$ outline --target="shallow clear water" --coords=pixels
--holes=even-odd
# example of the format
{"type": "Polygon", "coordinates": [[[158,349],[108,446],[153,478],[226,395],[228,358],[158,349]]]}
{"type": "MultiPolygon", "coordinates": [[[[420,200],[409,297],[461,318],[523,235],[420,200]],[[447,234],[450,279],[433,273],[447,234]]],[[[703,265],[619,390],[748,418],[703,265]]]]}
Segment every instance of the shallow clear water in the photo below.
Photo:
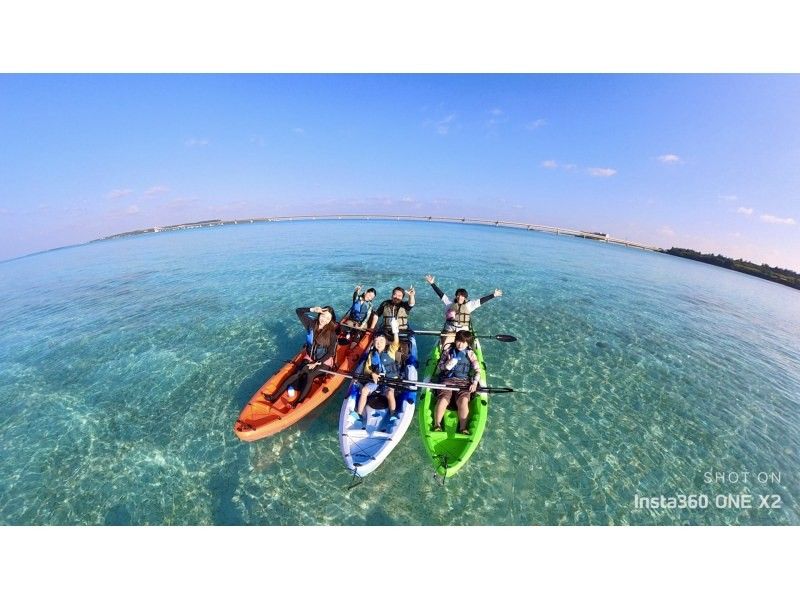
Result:
{"type": "MultiPolygon", "coordinates": [[[[92,244],[0,263],[0,524],[796,524],[800,523],[800,294],[795,290],[696,262],[578,239],[487,227],[424,223],[324,222],[241,225],[144,236],[92,244]],[[293,312],[296,306],[331,303],[342,314],[356,282],[378,287],[380,300],[396,285],[419,287],[411,322],[419,330],[440,324],[441,306],[422,276],[431,271],[447,292],[464,285],[475,298],[500,286],[506,294],[475,312],[476,327],[483,333],[517,335],[518,343],[483,342],[490,383],[527,392],[493,396],[486,435],[471,461],[443,487],[434,480],[415,425],[381,467],[353,490],[338,449],[337,424],[342,391],[301,424],[271,438],[246,445],[233,436],[232,425],[254,390],[300,346],[304,336],[293,312]],[[635,509],[634,497],[681,494],[709,495],[711,503],[706,509],[635,509]],[[752,508],[714,505],[717,494],[753,494],[752,508]],[[760,494],[780,495],[781,509],[758,508],[760,494]],[[708,482],[706,472],[738,473],[739,481],[708,482]],[[771,474],[765,483],[755,478],[758,472],[771,474]]],[[[420,336],[420,356],[427,355],[433,340],[420,336]]]]}

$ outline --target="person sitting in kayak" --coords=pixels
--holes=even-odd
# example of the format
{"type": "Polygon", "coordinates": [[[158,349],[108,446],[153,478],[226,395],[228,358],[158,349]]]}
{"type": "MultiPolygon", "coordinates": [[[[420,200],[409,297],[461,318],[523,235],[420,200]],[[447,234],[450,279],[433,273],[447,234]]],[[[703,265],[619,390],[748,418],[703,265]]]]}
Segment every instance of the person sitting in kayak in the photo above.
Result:
{"type": "Polygon", "coordinates": [[[445,305],[445,322],[443,327],[442,346],[453,342],[457,331],[471,329],[471,313],[485,303],[493,298],[502,296],[502,290],[496,289],[491,293],[479,299],[468,301],[468,293],[466,289],[460,288],[456,290],[453,302],[435,283],[435,279],[432,275],[428,274],[424,277],[445,305]]]}
{"type": "Polygon", "coordinates": [[[367,289],[363,294],[359,294],[361,290],[361,285],[357,285],[353,293],[352,304],[350,308],[341,322],[341,324],[347,328],[347,337],[354,342],[358,341],[361,334],[358,330],[365,330],[370,322],[372,311],[372,303],[376,295],[376,290],[372,288],[367,289]]]}
{"type": "Polygon", "coordinates": [[[400,354],[399,326],[396,320],[391,325],[393,341],[387,348],[387,338],[384,332],[380,331],[375,334],[372,347],[367,354],[363,371],[364,374],[371,376],[372,382],[363,384],[356,410],[348,414],[351,424],[363,419],[365,410],[369,396],[374,392],[379,391],[386,397],[390,414],[389,425],[393,424],[398,418],[396,410],[395,392],[394,388],[385,384],[385,380],[400,379],[401,375],[401,367],[398,361],[400,354]]]}
{"type": "Polygon", "coordinates": [[[469,331],[459,330],[455,335],[454,342],[446,345],[443,349],[436,370],[439,375],[439,381],[457,389],[441,389],[437,391],[437,400],[434,417],[433,431],[441,431],[444,414],[455,393],[457,393],[456,400],[459,423],[458,432],[462,434],[469,434],[468,423],[470,398],[472,393],[476,392],[479,382],[480,370],[477,356],[470,347],[473,337],[469,331]]]}
{"type": "MultiPolygon", "coordinates": [[[[412,285],[407,292],[409,298],[407,302],[403,300],[406,292],[403,288],[398,286],[393,289],[391,298],[386,300],[381,303],[377,310],[373,312],[369,328],[371,329],[375,327],[381,319],[380,326],[386,336],[389,336],[392,332],[391,324],[392,320],[396,320],[401,334],[413,335],[413,331],[408,327],[408,320],[409,314],[415,303],[415,290],[412,285]]],[[[409,353],[408,344],[404,342],[400,344],[404,360],[409,353]]]]}
{"type": "Polygon", "coordinates": [[[306,329],[307,340],[306,345],[305,363],[286,379],[276,391],[270,396],[265,396],[266,400],[272,402],[278,398],[291,386],[296,386],[300,390],[294,405],[298,405],[304,400],[311,389],[314,379],[325,373],[314,371],[320,366],[331,369],[334,365],[337,343],[336,322],[334,309],[329,306],[321,307],[297,307],[296,312],[300,321],[306,329]],[[317,318],[310,317],[310,313],[318,314],[317,318]]]}

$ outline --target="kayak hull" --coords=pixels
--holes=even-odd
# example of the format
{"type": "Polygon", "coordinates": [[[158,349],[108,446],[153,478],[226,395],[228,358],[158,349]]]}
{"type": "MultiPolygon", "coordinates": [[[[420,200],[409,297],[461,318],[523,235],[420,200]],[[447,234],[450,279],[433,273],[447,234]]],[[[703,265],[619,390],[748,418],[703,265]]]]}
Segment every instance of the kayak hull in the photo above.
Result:
{"type": "MultiPolygon", "coordinates": [[[[314,382],[311,390],[303,402],[299,405],[285,392],[273,402],[266,401],[265,395],[271,396],[286,379],[304,364],[304,348],[282,367],[257,390],[243,409],[234,425],[234,432],[239,439],[250,442],[271,436],[295,424],[335,394],[346,378],[339,374],[319,376],[314,382]]],[[[351,348],[348,342],[338,345],[335,360],[336,371],[350,372],[358,363],[371,341],[371,334],[367,333],[363,335],[357,344],[351,348]]],[[[345,341],[344,334],[340,332],[340,340],[345,341]]]]}
{"type": "MultiPolygon", "coordinates": [[[[353,474],[363,477],[373,472],[387,457],[398,444],[410,426],[414,416],[417,396],[417,388],[396,388],[395,395],[399,419],[391,426],[388,421],[389,410],[384,401],[374,395],[370,398],[365,411],[365,425],[358,423],[351,424],[348,419],[349,412],[355,410],[362,386],[362,382],[353,379],[341,409],[339,423],[339,441],[341,453],[347,469],[353,474]]],[[[403,379],[417,381],[418,358],[416,341],[412,336],[409,340],[409,352],[402,374],[403,379]]],[[[356,370],[358,374],[362,373],[366,357],[366,351],[356,370]]]]}
{"type": "MultiPolygon", "coordinates": [[[[473,393],[469,405],[468,434],[458,434],[458,416],[455,410],[447,409],[442,422],[442,431],[433,432],[433,427],[436,402],[436,390],[421,388],[418,403],[420,432],[424,448],[438,476],[444,478],[451,477],[459,472],[472,456],[481,441],[487,423],[489,406],[489,394],[479,392],[473,393]]],[[[423,373],[423,382],[436,382],[435,377],[436,368],[441,354],[441,348],[438,342],[428,357],[423,373]]],[[[479,340],[475,339],[472,347],[477,357],[480,367],[480,385],[486,387],[486,369],[479,340]]]]}

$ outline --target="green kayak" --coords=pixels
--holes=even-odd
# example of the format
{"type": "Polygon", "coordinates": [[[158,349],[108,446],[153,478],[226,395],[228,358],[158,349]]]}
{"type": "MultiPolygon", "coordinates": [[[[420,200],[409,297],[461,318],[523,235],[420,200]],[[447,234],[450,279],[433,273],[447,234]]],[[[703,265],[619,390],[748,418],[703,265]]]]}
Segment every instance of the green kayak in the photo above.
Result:
{"type": "MultiPolygon", "coordinates": [[[[448,407],[443,420],[442,431],[432,431],[436,401],[436,391],[428,388],[420,388],[418,404],[421,437],[427,453],[438,475],[443,478],[453,476],[466,464],[479,444],[485,429],[488,416],[489,396],[485,393],[474,393],[470,401],[468,427],[471,434],[458,434],[458,413],[448,407]]],[[[429,356],[424,369],[423,378],[424,382],[439,382],[435,378],[435,370],[442,352],[438,341],[429,356]]],[[[479,340],[475,339],[472,345],[480,366],[480,386],[487,387],[486,370],[479,340]]]]}

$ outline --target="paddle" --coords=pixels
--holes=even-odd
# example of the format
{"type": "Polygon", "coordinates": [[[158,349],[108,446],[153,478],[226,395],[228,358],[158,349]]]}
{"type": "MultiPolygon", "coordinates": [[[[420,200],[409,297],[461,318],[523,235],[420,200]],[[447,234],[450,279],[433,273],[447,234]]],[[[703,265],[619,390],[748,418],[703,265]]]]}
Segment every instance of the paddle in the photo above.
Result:
{"type": "MultiPolygon", "coordinates": [[[[343,328],[354,330],[366,333],[374,333],[378,330],[374,329],[370,329],[360,328],[360,327],[342,323],[337,324],[343,328]]],[[[399,330],[398,336],[402,337],[406,337],[412,331],[406,330],[399,330]]]]}
{"type": "MultiPolygon", "coordinates": [[[[498,334],[500,335],[474,335],[473,338],[484,339],[493,339],[502,342],[513,342],[517,341],[517,338],[511,335],[498,334]]],[[[448,332],[422,330],[424,331],[414,331],[414,334],[418,335],[435,336],[433,335],[440,336],[454,335],[456,331],[448,332]]]]}
{"type": "Polygon", "coordinates": [[[346,324],[339,322],[338,326],[349,329],[356,330],[364,332],[372,332],[372,330],[370,329],[362,328],[358,326],[348,325],[350,324],[346,324]]]}
{"type": "MultiPolygon", "coordinates": [[[[411,332],[416,335],[429,336],[445,336],[455,334],[455,331],[447,332],[426,330],[418,331],[409,331],[403,330],[398,334],[401,336],[407,335],[411,332]]],[[[511,335],[500,334],[496,335],[474,335],[473,338],[484,339],[493,339],[502,342],[514,342],[518,340],[517,338],[511,335]]],[[[341,327],[364,332],[372,332],[372,330],[367,329],[363,329],[357,326],[353,326],[348,324],[338,323],[341,327]]]]}
{"type": "MultiPolygon", "coordinates": [[[[445,384],[398,379],[383,379],[378,383],[390,386],[400,386],[402,387],[415,386],[423,388],[428,388],[440,390],[463,390],[462,388],[451,386],[445,384]]],[[[364,382],[371,382],[372,378],[368,375],[356,375],[346,372],[338,372],[321,368],[319,371],[325,373],[342,376],[347,378],[354,379],[364,382]]],[[[479,387],[475,392],[497,394],[515,392],[513,388],[505,387],[479,387]]]]}

